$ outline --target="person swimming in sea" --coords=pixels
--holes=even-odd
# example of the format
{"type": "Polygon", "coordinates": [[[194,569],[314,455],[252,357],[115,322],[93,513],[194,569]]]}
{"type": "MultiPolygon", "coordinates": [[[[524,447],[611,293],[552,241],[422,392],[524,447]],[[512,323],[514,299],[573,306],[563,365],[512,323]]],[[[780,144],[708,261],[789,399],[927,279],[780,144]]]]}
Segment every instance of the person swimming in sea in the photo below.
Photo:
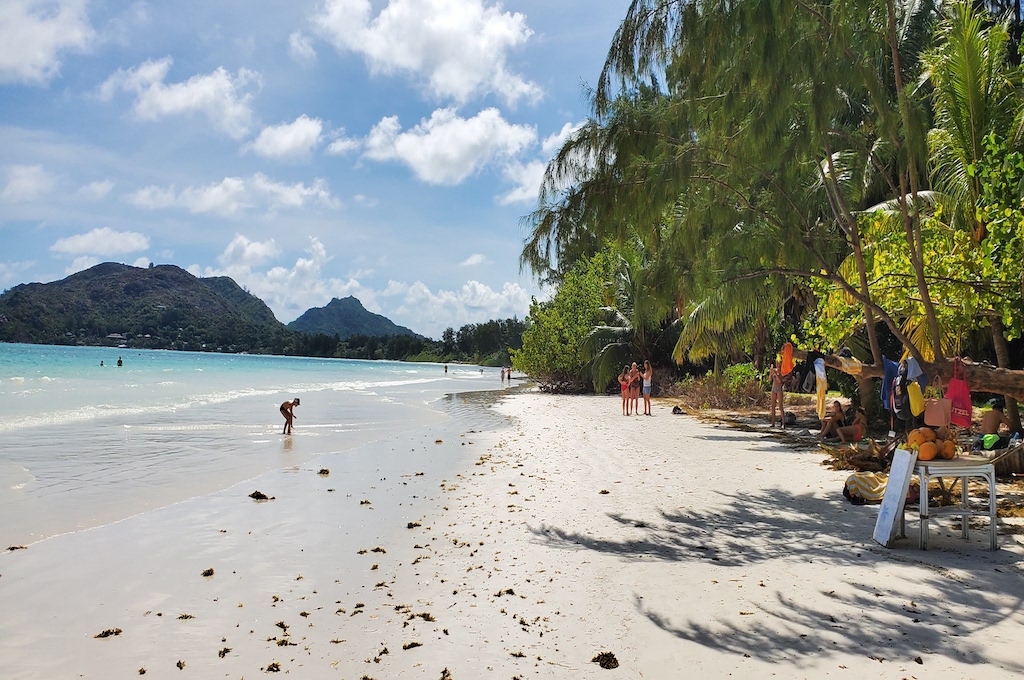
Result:
{"type": "Polygon", "coordinates": [[[295,419],[294,408],[300,405],[300,399],[297,397],[291,400],[283,402],[280,407],[280,411],[285,420],[283,434],[291,434],[293,421],[295,419]]]}

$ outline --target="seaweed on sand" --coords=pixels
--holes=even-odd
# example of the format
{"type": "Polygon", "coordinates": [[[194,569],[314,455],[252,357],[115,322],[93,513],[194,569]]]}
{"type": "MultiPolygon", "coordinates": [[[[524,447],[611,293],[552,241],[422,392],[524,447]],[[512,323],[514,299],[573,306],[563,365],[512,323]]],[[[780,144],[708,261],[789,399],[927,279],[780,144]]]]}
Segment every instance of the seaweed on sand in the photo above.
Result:
{"type": "Polygon", "coordinates": [[[110,629],[106,629],[99,633],[93,636],[98,639],[113,636],[119,636],[123,632],[121,628],[114,628],[110,629]]]}
{"type": "Polygon", "coordinates": [[[598,663],[601,668],[606,669],[613,669],[618,667],[619,663],[614,654],[610,652],[601,652],[592,659],[592,662],[598,663]]]}

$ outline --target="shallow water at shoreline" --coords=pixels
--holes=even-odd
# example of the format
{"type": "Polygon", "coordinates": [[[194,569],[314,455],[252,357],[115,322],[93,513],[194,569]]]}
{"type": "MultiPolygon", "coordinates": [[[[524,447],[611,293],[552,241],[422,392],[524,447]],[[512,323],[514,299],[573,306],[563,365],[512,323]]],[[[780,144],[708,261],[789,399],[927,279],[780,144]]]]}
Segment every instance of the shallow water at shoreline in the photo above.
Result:
{"type": "Polygon", "coordinates": [[[434,407],[452,393],[500,387],[496,369],[451,365],[447,374],[442,365],[149,351],[118,354],[121,350],[0,344],[0,399],[10,406],[0,417],[0,517],[0,541],[4,546],[28,544],[53,535],[102,525],[198,496],[209,494],[270,470],[299,466],[317,456],[342,453],[376,440],[443,422],[459,409],[434,407]],[[277,405],[293,396],[301,396],[293,435],[284,436],[277,405]],[[124,368],[98,363],[112,364],[123,355],[124,368]]]}

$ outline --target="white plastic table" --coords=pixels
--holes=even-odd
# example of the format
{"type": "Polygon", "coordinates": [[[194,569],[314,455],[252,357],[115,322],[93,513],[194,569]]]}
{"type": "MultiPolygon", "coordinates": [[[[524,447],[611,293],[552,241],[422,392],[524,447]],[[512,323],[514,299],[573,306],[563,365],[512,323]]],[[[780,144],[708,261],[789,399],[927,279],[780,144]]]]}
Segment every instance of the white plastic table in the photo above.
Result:
{"type": "MultiPolygon", "coordinates": [[[[951,460],[942,460],[918,461],[913,471],[920,479],[920,498],[918,506],[920,521],[919,548],[923,550],[928,549],[929,520],[934,517],[953,516],[961,516],[961,532],[964,539],[969,538],[969,517],[989,517],[990,549],[997,550],[996,493],[994,465],[979,457],[965,457],[951,460]],[[957,478],[961,479],[961,497],[959,503],[950,507],[930,508],[927,491],[930,479],[957,478]],[[972,508],[969,502],[969,493],[968,482],[969,478],[982,478],[988,482],[988,506],[986,510],[972,508]]],[[[901,527],[903,536],[905,537],[905,527],[901,527]]]]}

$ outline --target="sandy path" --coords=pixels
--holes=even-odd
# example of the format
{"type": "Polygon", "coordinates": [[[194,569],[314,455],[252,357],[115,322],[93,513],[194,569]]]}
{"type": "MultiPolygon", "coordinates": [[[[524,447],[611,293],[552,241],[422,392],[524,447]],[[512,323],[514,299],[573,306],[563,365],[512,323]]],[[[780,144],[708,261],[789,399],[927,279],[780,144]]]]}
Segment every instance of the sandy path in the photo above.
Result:
{"type": "Polygon", "coordinates": [[[390,592],[413,613],[428,610],[437,622],[415,619],[397,631],[395,620],[369,632],[392,652],[377,663],[348,665],[355,677],[437,677],[444,667],[456,678],[598,677],[661,678],[773,675],[780,677],[1013,677],[1020,673],[1022,550],[1014,536],[1002,536],[1004,549],[995,554],[984,551],[984,531],[968,546],[944,532],[937,549],[922,554],[908,541],[895,550],[884,550],[869,539],[877,508],[849,506],[839,493],[845,475],[819,467],[820,454],[795,452],[760,435],[704,424],[656,405],[654,417],[621,417],[614,398],[531,395],[509,398],[500,408],[518,421],[514,430],[482,440],[480,464],[445,484],[448,508],[410,532],[410,542],[422,544],[440,532],[444,540],[420,552],[421,562],[397,569],[390,592]],[[613,652],[621,666],[604,670],[590,660],[603,650],[613,652]],[[394,653],[410,640],[424,643],[421,648],[394,653]]]}

